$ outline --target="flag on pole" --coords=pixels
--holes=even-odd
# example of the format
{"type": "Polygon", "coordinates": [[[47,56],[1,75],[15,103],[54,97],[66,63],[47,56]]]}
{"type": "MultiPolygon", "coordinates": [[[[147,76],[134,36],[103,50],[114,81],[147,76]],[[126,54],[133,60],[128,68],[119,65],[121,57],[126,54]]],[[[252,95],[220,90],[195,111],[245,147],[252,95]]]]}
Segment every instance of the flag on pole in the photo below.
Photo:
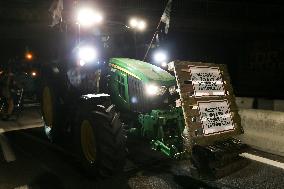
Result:
{"type": "Polygon", "coordinates": [[[62,16],[63,4],[63,0],[54,0],[49,9],[49,11],[51,14],[52,18],[52,22],[50,26],[50,27],[54,27],[54,26],[62,21],[62,16]]]}
{"type": "Polygon", "coordinates": [[[159,46],[160,42],[159,35],[157,32],[156,39],[156,46],[159,46]]]}
{"type": "Polygon", "coordinates": [[[172,4],[172,0],[169,0],[163,13],[161,18],[161,22],[165,23],[165,32],[167,35],[168,31],[170,22],[170,16],[172,4]]]}

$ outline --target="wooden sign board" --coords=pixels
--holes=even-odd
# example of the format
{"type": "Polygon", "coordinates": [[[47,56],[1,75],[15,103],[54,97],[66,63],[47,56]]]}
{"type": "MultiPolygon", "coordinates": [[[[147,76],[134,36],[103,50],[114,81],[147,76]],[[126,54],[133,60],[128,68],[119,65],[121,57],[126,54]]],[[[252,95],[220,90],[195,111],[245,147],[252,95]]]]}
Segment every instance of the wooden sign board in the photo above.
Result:
{"type": "Polygon", "coordinates": [[[178,89],[180,96],[180,103],[182,107],[185,119],[186,126],[183,134],[185,139],[184,144],[186,146],[186,150],[191,150],[193,145],[197,145],[206,146],[214,143],[214,142],[239,135],[243,133],[243,129],[241,125],[241,121],[235,101],[235,98],[226,65],[196,62],[182,61],[174,61],[169,64],[169,70],[174,72],[176,77],[178,89]]]}

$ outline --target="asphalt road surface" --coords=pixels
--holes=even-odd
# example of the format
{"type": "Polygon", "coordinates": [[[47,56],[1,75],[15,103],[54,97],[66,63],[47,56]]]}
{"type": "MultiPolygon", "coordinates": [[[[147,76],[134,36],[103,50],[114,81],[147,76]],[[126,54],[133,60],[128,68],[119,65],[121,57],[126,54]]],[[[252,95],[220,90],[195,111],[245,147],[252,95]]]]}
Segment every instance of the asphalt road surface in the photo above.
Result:
{"type": "Polygon", "coordinates": [[[175,161],[168,159],[156,152],[151,151],[145,143],[134,141],[130,144],[128,160],[123,174],[119,175],[114,178],[104,180],[100,179],[90,178],[80,167],[77,161],[70,152],[72,148],[71,143],[67,144],[55,145],[48,142],[43,133],[41,128],[29,128],[25,130],[18,130],[12,131],[6,128],[4,133],[0,134],[1,151],[6,153],[0,153],[0,189],[18,188],[23,189],[31,188],[50,189],[97,188],[144,188],[159,188],[163,189],[172,188],[259,188],[284,188],[284,158],[254,150],[243,156],[250,158],[258,161],[250,160],[249,164],[244,168],[230,175],[218,180],[206,180],[192,177],[190,170],[190,165],[188,161],[175,161]]]}

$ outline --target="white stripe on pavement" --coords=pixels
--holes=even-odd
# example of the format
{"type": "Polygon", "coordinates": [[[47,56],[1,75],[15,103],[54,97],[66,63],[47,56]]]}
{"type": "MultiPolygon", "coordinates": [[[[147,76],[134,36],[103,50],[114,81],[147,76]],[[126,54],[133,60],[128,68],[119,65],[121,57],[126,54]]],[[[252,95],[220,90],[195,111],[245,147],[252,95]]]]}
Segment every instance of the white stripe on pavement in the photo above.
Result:
{"type": "Polygon", "coordinates": [[[29,186],[27,185],[23,185],[25,186],[20,186],[13,189],[29,189],[29,186]]]}
{"type": "Polygon", "coordinates": [[[29,103],[31,104],[26,104],[22,105],[25,107],[23,108],[32,107],[39,107],[40,105],[40,103],[29,103]]]}
{"type": "Polygon", "coordinates": [[[10,145],[8,140],[3,133],[1,134],[0,135],[0,144],[2,151],[3,154],[6,161],[9,162],[15,161],[16,159],[15,155],[10,145]]]}
{"type": "Polygon", "coordinates": [[[245,157],[245,158],[253,160],[266,164],[279,168],[284,169],[284,163],[283,163],[269,159],[258,156],[251,154],[247,153],[243,153],[241,154],[240,155],[240,156],[245,157]]]}

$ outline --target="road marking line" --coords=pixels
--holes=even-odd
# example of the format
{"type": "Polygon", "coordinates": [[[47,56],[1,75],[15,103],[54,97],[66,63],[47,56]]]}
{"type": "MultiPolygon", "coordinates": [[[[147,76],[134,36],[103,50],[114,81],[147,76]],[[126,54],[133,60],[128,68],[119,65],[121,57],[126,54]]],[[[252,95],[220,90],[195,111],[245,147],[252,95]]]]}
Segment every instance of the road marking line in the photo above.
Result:
{"type": "Polygon", "coordinates": [[[247,153],[243,153],[241,154],[240,155],[240,156],[245,157],[245,158],[253,160],[266,164],[279,168],[284,169],[284,163],[283,163],[269,159],[258,156],[251,154],[247,153]]]}
{"type": "Polygon", "coordinates": [[[29,186],[27,185],[23,185],[25,186],[20,186],[13,189],[29,189],[29,186]]]}
{"type": "Polygon", "coordinates": [[[4,133],[0,134],[0,145],[2,149],[2,152],[6,161],[9,162],[15,161],[16,159],[15,155],[10,145],[8,140],[4,134],[2,134],[4,133]]]}
{"type": "Polygon", "coordinates": [[[39,107],[40,105],[40,103],[32,103],[28,104],[26,104],[22,105],[26,108],[29,107],[39,107]]]}
{"type": "Polygon", "coordinates": [[[0,134],[5,132],[6,131],[2,128],[0,128],[0,134]]]}
{"type": "MultiPolygon", "coordinates": [[[[41,123],[37,124],[27,124],[26,126],[20,125],[13,127],[6,128],[5,131],[3,128],[2,130],[4,131],[3,133],[5,132],[16,131],[30,129],[43,127],[44,125],[41,123]]],[[[0,129],[0,133],[1,133],[1,129],[0,129]]]]}

